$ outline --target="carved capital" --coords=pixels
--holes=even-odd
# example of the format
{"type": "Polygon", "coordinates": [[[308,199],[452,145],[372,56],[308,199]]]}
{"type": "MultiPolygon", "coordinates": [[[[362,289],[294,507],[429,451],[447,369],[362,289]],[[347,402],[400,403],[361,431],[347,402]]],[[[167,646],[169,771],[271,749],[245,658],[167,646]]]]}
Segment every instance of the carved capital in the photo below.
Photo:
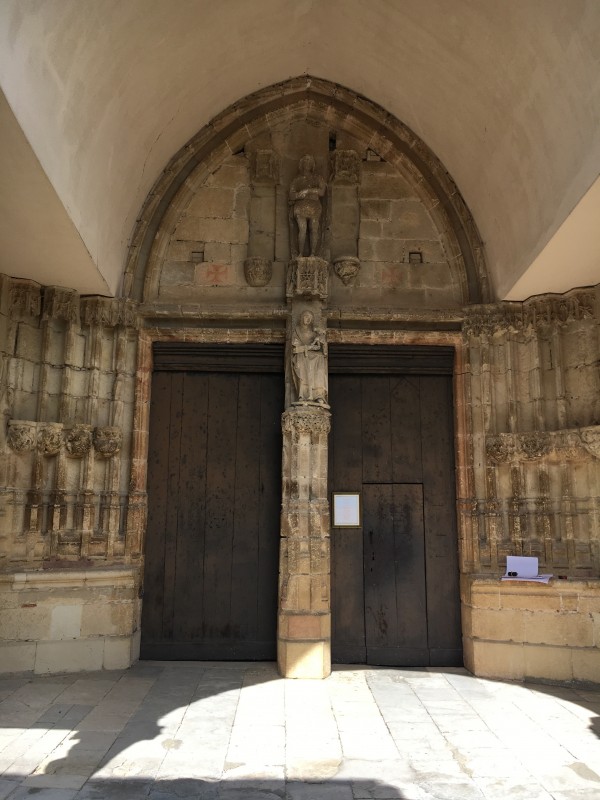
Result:
{"type": "Polygon", "coordinates": [[[581,429],[581,441],[586,451],[596,458],[600,458],[600,426],[594,426],[581,429]]]}
{"type": "Polygon", "coordinates": [[[84,424],[75,424],[67,434],[65,438],[65,447],[68,454],[73,457],[82,457],[88,453],[90,449],[92,441],[92,426],[84,424]]]}
{"type": "Polygon", "coordinates": [[[7,440],[8,446],[16,453],[21,454],[33,450],[37,441],[37,423],[33,421],[11,420],[8,423],[7,440]]]}
{"type": "Polygon", "coordinates": [[[294,258],[288,264],[287,297],[300,296],[312,297],[327,300],[328,286],[329,264],[327,261],[316,256],[294,258]]]}
{"type": "Polygon", "coordinates": [[[54,456],[59,453],[63,442],[63,437],[62,435],[63,427],[62,423],[47,423],[39,425],[38,436],[38,448],[42,455],[47,456],[54,456]]]}
{"type": "Polygon", "coordinates": [[[31,280],[13,278],[11,282],[10,295],[10,313],[15,316],[19,315],[36,317],[40,315],[41,311],[41,285],[31,280]]]}
{"type": "Polygon", "coordinates": [[[244,262],[244,272],[247,284],[253,287],[262,287],[267,285],[270,281],[272,277],[272,262],[268,259],[260,257],[249,257],[244,262]]]}
{"type": "Polygon", "coordinates": [[[353,150],[340,150],[336,149],[331,154],[332,178],[336,183],[357,184],[360,178],[360,158],[357,152],[353,150]]]}
{"type": "Polygon", "coordinates": [[[94,429],[93,438],[93,442],[96,452],[105,457],[111,457],[117,454],[121,450],[123,436],[121,429],[117,427],[108,426],[106,427],[98,427],[94,429]]]}
{"type": "Polygon", "coordinates": [[[60,287],[49,286],[44,289],[43,296],[43,313],[42,318],[45,320],[53,319],[76,323],[79,321],[79,294],[74,290],[67,289],[60,287]]]}
{"type": "Polygon", "coordinates": [[[302,434],[315,435],[328,435],[331,426],[330,419],[331,415],[326,409],[313,406],[303,406],[286,410],[282,416],[282,428],[283,432],[291,435],[295,438],[302,434]]]}
{"type": "Polygon", "coordinates": [[[551,442],[549,436],[544,432],[534,432],[530,433],[522,434],[519,438],[520,451],[524,457],[529,460],[537,460],[547,456],[552,448],[551,442]]]}

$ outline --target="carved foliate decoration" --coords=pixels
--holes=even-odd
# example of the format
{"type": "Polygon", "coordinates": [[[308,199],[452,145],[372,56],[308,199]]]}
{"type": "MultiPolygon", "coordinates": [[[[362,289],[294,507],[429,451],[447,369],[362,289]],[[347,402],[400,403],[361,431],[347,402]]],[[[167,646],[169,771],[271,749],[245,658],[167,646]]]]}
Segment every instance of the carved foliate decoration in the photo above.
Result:
{"type": "Polygon", "coordinates": [[[534,432],[521,435],[519,443],[521,452],[525,458],[534,460],[543,458],[551,451],[551,444],[548,436],[543,432],[534,432]]]}
{"type": "Polygon", "coordinates": [[[352,285],[360,270],[360,261],[357,257],[351,256],[337,258],[334,263],[334,270],[336,274],[345,286],[352,285]]]}
{"type": "Polygon", "coordinates": [[[59,454],[63,441],[62,432],[64,426],[60,423],[47,423],[39,426],[38,435],[38,448],[42,455],[47,456],[53,456],[59,454]]]}
{"type": "Polygon", "coordinates": [[[79,322],[79,295],[76,291],[59,287],[48,286],[44,289],[43,298],[43,312],[42,319],[47,320],[52,319],[75,323],[79,322]]]}
{"type": "Polygon", "coordinates": [[[252,180],[257,183],[267,183],[272,184],[277,183],[279,176],[279,159],[277,155],[273,150],[267,149],[258,149],[252,155],[251,161],[252,175],[252,180]]]}
{"type": "Polygon", "coordinates": [[[331,427],[330,418],[330,413],[324,409],[316,408],[294,408],[286,411],[282,416],[282,429],[284,433],[292,434],[327,435],[331,427]]]}
{"type": "Polygon", "coordinates": [[[550,326],[562,326],[574,321],[578,321],[594,317],[595,293],[588,291],[577,291],[566,295],[535,298],[522,302],[508,302],[492,305],[484,305],[472,306],[467,309],[462,331],[468,336],[492,335],[499,332],[520,332],[530,329],[537,329],[550,326]]]}
{"type": "Polygon", "coordinates": [[[92,441],[92,426],[84,424],[77,424],[68,432],[65,438],[65,447],[68,454],[74,457],[82,457],[88,453],[90,449],[92,441]]]}
{"type": "Polygon", "coordinates": [[[314,297],[323,300],[327,299],[328,289],[329,262],[315,256],[296,258],[290,261],[288,268],[287,291],[287,297],[299,296],[314,297]]]}
{"type": "Polygon", "coordinates": [[[41,285],[31,280],[21,279],[12,279],[10,293],[10,310],[13,315],[19,315],[36,317],[40,315],[41,311],[41,285]]]}
{"type": "Polygon", "coordinates": [[[117,427],[109,426],[107,427],[98,427],[94,429],[93,438],[93,442],[96,452],[105,457],[111,457],[115,455],[120,451],[122,444],[122,430],[117,427]]]}
{"type": "Polygon", "coordinates": [[[138,324],[136,304],[130,300],[124,299],[115,299],[96,296],[83,298],[81,302],[81,309],[82,323],[86,325],[93,325],[107,327],[125,326],[135,328],[138,324]]]}
{"type": "Polygon", "coordinates": [[[9,446],[14,452],[20,454],[34,450],[37,440],[37,423],[32,421],[10,420],[8,423],[7,442],[9,446]]]}
{"type": "Polygon", "coordinates": [[[581,440],[586,450],[596,458],[600,458],[600,425],[581,429],[581,440]]]}
{"type": "Polygon", "coordinates": [[[268,259],[260,257],[249,257],[244,262],[244,272],[247,284],[253,287],[262,287],[267,285],[270,281],[272,277],[272,262],[268,259]]]}
{"type": "Polygon", "coordinates": [[[358,153],[353,150],[336,150],[331,153],[331,159],[333,180],[337,183],[341,183],[358,184],[360,177],[360,159],[358,153]]]}

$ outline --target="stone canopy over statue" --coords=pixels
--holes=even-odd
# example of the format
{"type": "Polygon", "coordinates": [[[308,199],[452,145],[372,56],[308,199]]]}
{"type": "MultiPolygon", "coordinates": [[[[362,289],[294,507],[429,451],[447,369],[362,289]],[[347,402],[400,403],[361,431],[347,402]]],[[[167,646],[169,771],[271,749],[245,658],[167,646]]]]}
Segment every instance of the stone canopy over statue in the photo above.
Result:
{"type": "Polygon", "coordinates": [[[316,256],[319,250],[323,211],[321,199],[325,194],[327,185],[323,177],[315,173],[315,159],[309,155],[304,155],[299,162],[299,172],[290,185],[289,194],[290,216],[290,236],[292,257],[316,256]]]}

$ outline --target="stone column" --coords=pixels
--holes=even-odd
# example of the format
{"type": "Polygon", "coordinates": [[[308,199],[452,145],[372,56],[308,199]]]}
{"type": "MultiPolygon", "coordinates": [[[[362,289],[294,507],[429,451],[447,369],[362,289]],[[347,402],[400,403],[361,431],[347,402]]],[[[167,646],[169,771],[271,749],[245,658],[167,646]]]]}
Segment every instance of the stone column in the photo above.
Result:
{"type": "Polygon", "coordinates": [[[331,621],[330,604],[330,567],[329,511],[327,493],[327,439],[330,426],[330,414],[327,408],[314,405],[293,405],[285,411],[282,418],[283,438],[283,491],[280,569],[280,602],[278,624],[278,662],[281,675],[290,678],[325,678],[331,672],[330,640],[331,621]]]}

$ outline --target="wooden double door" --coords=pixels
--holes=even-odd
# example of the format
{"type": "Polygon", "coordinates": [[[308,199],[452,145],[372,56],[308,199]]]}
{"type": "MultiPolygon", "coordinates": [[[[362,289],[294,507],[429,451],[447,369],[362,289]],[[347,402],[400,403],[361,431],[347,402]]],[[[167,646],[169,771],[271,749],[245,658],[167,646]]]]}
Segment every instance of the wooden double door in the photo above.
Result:
{"type": "Polygon", "coordinates": [[[273,660],[276,656],[277,589],[281,495],[281,414],[284,406],[283,346],[212,347],[164,343],[155,345],[148,464],[148,511],[142,627],[141,657],[150,659],[273,660]]]}
{"type": "Polygon", "coordinates": [[[332,429],[329,446],[329,478],[331,491],[360,493],[362,505],[361,528],[332,528],[332,657],[335,662],[406,666],[462,666],[458,559],[455,502],[455,468],[453,440],[452,350],[443,348],[349,347],[330,347],[330,401],[332,408],[332,429]]]}

